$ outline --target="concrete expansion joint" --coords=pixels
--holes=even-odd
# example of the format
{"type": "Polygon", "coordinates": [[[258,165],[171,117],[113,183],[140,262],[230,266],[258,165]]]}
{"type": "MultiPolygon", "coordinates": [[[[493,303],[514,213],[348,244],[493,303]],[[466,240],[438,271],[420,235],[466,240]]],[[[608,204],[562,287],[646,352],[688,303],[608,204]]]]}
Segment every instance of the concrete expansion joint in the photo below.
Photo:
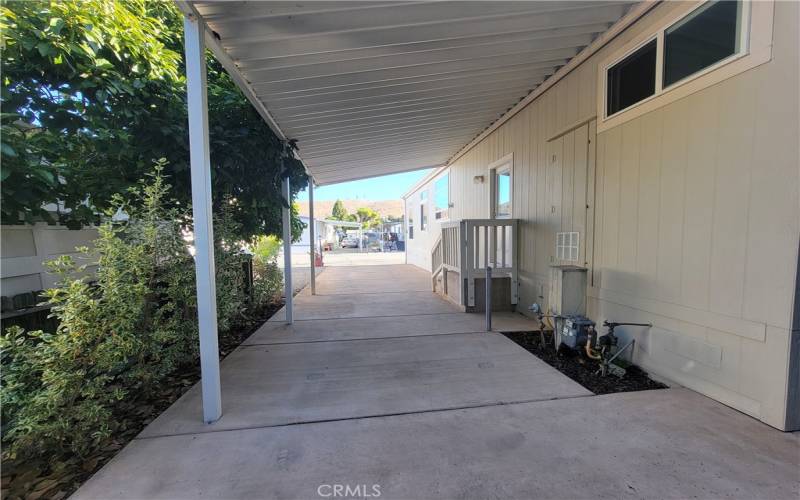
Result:
{"type": "MultiPolygon", "coordinates": [[[[465,314],[459,311],[455,311],[451,313],[443,313],[439,312],[423,313],[425,312],[415,313],[376,316],[345,316],[337,315],[333,316],[319,317],[299,319],[295,319],[295,322],[310,321],[320,321],[329,320],[346,319],[350,320],[357,319],[372,319],[378,321],[384,318],[390,318],[414,316],[440,316],[444,314],[465,314]]],[[[284,320],[278,319],[270,319],[269,322],[281,322],[284,320]]]]}
{"type": "Polygon", "coordinates": [[[199,435],[214,433],[219,433],[300,426],[362,420],[367,420],[396,417],[477,409],[501,406],[510,406],[561,400],[595,397],[595,394],[588,393],[581,395],[572,395],[513,401],[501,401],[449,407],[424,410],[367,415],[341,418],[321,419],[257,426],[228,428],[216,430],[205,430],[201,432],[183,432],[134,437],[134,440],[147,440],[172,437],[199,435]]]}
{"type": "Polygon", "coordinates": [[[426,334],[404,335],[383,337],[372,337],[344,339],[331,339],[283,342],[263,342],[243,344],[239,347],[246,348],[259,346],[276,345],[291,345],[302,344],[325,343],[364,341],[372,341],[393,340],[410,339],[424,337],[433,337],[460,335],[471,335],[493,333],[500,333],[496,332],[476,331],[472,332],[430,333],[426,334]]]}

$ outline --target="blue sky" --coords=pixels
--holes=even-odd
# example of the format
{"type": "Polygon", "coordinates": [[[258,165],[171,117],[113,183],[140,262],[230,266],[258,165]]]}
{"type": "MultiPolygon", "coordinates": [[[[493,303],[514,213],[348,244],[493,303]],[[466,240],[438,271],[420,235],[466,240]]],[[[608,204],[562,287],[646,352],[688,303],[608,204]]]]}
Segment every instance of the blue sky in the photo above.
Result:
{"type": "MultiPolygon", "coordinates": [[[[398,199],[415,183],[431,171],[429,169],[396,174],[356,181],[342,183],[319,187],[315,188],[315,200],[320,201],[343,199],[385,200],[398,199]]],[[[299,193],[297,199],[303,201],[308,199],[307,190],[299,193]]]]}

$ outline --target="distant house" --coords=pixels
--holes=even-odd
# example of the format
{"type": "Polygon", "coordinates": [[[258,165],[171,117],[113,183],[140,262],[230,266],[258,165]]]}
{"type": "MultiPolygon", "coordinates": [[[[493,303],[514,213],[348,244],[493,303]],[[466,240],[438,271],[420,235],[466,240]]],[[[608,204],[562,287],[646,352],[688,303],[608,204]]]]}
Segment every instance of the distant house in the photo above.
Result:
{"type": "MultiPolygon", "coordinates": [[[[330,219],[315,219],[315,237],[317,248],[321,245],[329,244],[333,247],[338,247],[339,241],[339,233],[343,233],[345,229],[358,225],[357,223],[346,221],[338,221],[330,219]]],[[[310,252],[310,236],[309,217],[301,215],[299,218],[305,225],[300,238],[297,242],[292,243],[292,254],[304,253],[307,254],[310,252]]]]}

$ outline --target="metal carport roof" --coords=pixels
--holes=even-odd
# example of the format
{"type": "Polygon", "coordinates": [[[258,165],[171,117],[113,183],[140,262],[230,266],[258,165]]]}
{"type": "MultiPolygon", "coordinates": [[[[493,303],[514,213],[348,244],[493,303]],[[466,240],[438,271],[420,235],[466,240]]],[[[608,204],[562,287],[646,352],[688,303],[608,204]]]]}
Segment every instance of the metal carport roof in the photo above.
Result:
{"type": "Polygon", "coordinates": [[[283,138],[297,139],[301,158],[319,185],[441,165],[597,38],[628,11],[632,2],[565,1],[397,2],[196,2],[176,2],[185,13],[199,16],[208,27],[207,43],[272,128],[283,138]]]}

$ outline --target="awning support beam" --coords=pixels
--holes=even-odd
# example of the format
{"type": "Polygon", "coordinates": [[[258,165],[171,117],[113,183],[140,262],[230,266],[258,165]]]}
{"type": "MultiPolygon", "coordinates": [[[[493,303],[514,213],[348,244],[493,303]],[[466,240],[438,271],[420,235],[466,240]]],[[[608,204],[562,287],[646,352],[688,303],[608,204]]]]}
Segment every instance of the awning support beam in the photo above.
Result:
{"type": "Polygon", "coordinates": [[[188,113],[189,127],[191,182],[194,234],[196,284],[200,353],[203,418],[206,423],[211,423],[219,419],[222,414],[217,322],[211,180],[205,49],[203,24],[195,17],[185,16],[184,23],[188,113]]]}
{"type": "Polygon", "coordinates": [[[309,231],[310,263],[310,287],[312,295],[316,295],[316,285],[315,281],[316,267],[316,261],[317,241],[315,231],[314,206],[314,181],[310,177],[308,186],[309,192],[309,231]]]}
{"type": "Polygon", "coordinates": [[[284,256],[284,278],[285,312],[286,324],[293,324],[293,292],[292,275],[291,252],[292,235],[291,226],[291,201],[290,180],[287,174],[283,180],[282,187],[284,204],[282,211],[283,244],[284,256]]]}

